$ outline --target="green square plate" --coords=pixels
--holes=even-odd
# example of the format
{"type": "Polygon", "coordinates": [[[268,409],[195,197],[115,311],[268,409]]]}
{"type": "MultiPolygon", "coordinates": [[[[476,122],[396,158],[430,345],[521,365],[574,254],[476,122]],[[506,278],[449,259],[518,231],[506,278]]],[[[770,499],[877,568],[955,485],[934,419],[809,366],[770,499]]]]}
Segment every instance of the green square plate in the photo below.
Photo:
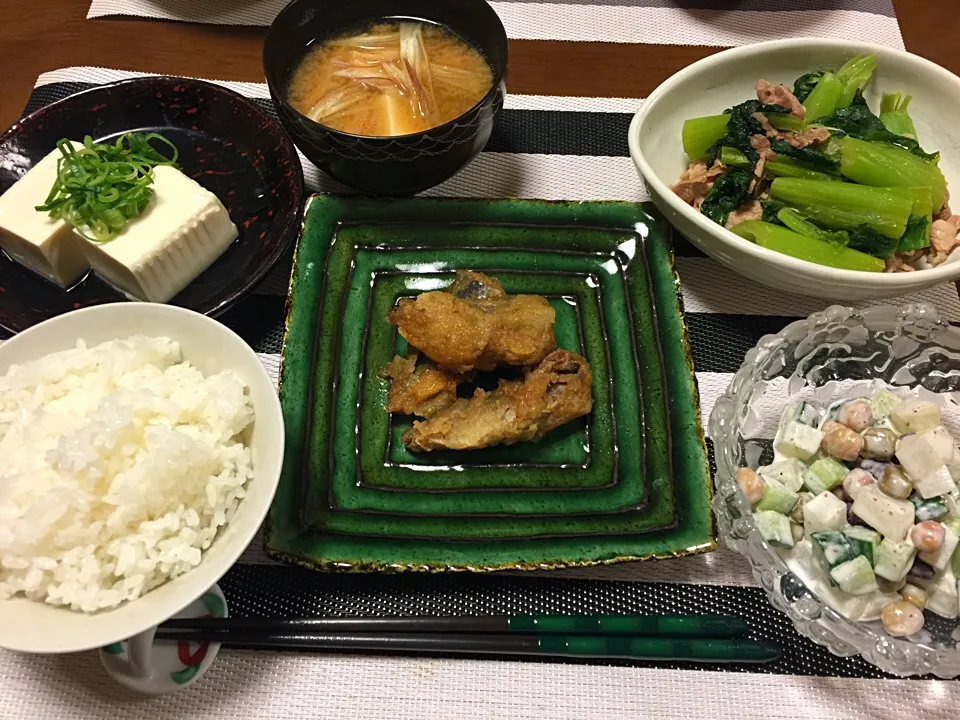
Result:
{"type": "MultiPolygon", "coordinates": [[[[647,455],[639,429],[648,413],[661,428],[666,421],[661,392],[652,392],[662,381],[656,372],[649,379],[651,409],[640,412],[633,331],[621,320],[625,290],[619,264],[606,271],[609,255],[564,258],[572,270],[590,271],[571,276],[522,272],[539,258],[535,253],[447,248],[432,251],[433,262],[446,267],[457,265],[487,272],[505,281],[507,291],[553,293],[576,292],[588,301],[582,304],[586,318],[578,318],[579,297],[567,295],[574,308],[558,298],[557,333],[559,346],[584,353],[595,369],[594,395],[601,399],[585,427],[590,429],[592,462],[586,467],[546,466],[547,453],[558,454],[570,435],[583,446],[586,430],[559,435],[560,446],[542,443],[446,455],[460,462],[444,467],[431,458],[434,453],[412,454],[402,463],[383,460],[397,451],[389,430],[389,417],[384,410],[388,383],[375,375],[393,356],[396,330],[383,319],[398,297],[410,294],[412,288],[436,285],[436,276],[418,271],[392,275],[388,287],[377,274],[393,267],[411,267],[424,254],[420,250],[355,249],[350,260],[344,251],[340,262],[351,266],[349,286],[357,291],[345,294],[341,318],[363,317],[363,322],[343,322],[339,332],[341,357],[352,356],[345,348],[356,347],[363,363],[341,362],[335,403],[357,407],[356,429],[347,423],[337,424],[328,446],[348,451],[334,458],[328,497],[323,496],[320,483],[313,484],[307,501],[310,515],[317,508],[406,515],[560,515],[638,511],[646,507],[647,455]],[[420,479],[458,489],[475,474],[487,480],[488,493],[436,492],[390,493],[367,487],[370,478],[385,478],[374,484],[389,484],[393,478],[414,482],[420,479]],[[491,454],[524,448],[526,457],[516,452],[513,465],[492,465],[491,454]],[[592,487],[606,482],[610,489],[558,492],[547,488],[568,477],[568,488],[592,487]],[[616,332],[607,332],[600,306],[601,291],[607,295],[606,307],[616,332]],[[530,491],[506,493],[492,490],[522,480],[530,491]],[[616,373],[621,379],[614,394],[610,379],[616,373]],[[358,397],[357,385],[367,389],[358,397]]],[[[419,248],[430,242],[403,226],[391,226],[390,233],[419,248]]],[[[661,445],[651,449],[659,454],[658,467],[668,466],[667,449],[661,445]]],[[[343,250],[355,239],[345,229],[343,250]]],[[[672,497],[663,496],[664,507],[672,509],[672,497]]],[[[649,332],[644,342],[652,346],[657,340],[649,332]]],[[[670,486],[670,476],[663,472],[663,486],[670,486]]],[[[327,302],[336,302],[328,286],[327,302]]],[[[657,517],[668,520],[663,511],[657,517]]]]}
{"type": "MultiPolygon", "coordinates": [[[[270,514],[267,549],[274,556],[325,569],[366,570],[478,570],[564,567],[687,554],[714,549],[716,542],[710,509],[711,490],[694,380],[666,226],[643,206],[621,203],[557,203],[522,201],[407,200],[385,202],[318,196],[310,199],[291,284],[280,391],[287,427],[286,459],[280,486],[270,514]],[[361,450],[369,443],[381,464],[389,466],[393,451],[380,441],[391,434],[384,410],[385,387],[370,385],[374,348],[394,347],[386,329],[375,329],[379,316],[366,323],[368,307],[380,295],[394,301],[399,288],[379,293],[369,279],[352,282],[360,260],[413,251],[415,263],[397,263],[386,272],[428,275],[461,267],[471,252],[498,258],[487,267],[526,271],[528,275],[585,272],[583,264],[570,265],[572,257],[604,258],[588,270],[599,278],[601,304],[620,314],[618,322],[633,344],[635,374],[615,374],[614,416],[620,395],[639,397],[636,386],[642,386],[643,416],[636,407],[632,426],[619,421],[616,437],[636,438],[618,452],[645,463],[644,510],[583,514],[574,501],[552,516],[475,517],[419,516],[344,509],[329,501],[339,465],[360,465],[361,450]],[[437,259],[439,253],[457,249],[456,264],[437,259]],[[342,339],[360,325],[360,346],[342,339]],[[363,372],[341,373],[343,367],[362,368],[363,372]],[[346,380],[357,387],[339,391],[346,380]],[[620,302],[612,292],[621,287],[620,302]]],[[[589,462],[566,463],[568,449],[528,447],[527,463],[502,462],[499,469],[470,452],[474,470],[504,473],[470,492],[436,492],[436,497],[470,510],[469,497],[490,497],[511,487],[517,496],[573,497],[618,489],[620,480],[586,487],[582,479],[564,486],[581,493],[548,493],[520,487],[508,474],[556,470],[567,473],[601,464],[591,421],[589,462]],[[562,462],[537,463],[551,452],[562,462]],[[562,467],[527,468],[528,463],[562,467]]],[[[358,487],[381,496],[420,497],[431,493],[358,487]]]]}

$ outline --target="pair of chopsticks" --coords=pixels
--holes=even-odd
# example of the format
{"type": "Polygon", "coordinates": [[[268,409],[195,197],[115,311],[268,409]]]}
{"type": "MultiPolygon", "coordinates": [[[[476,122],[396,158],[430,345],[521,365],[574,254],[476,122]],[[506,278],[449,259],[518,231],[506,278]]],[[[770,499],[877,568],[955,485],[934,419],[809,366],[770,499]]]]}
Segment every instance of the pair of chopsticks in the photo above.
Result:
{"type": "Polygon", "coordinates": [[[745,639],[751,628],[739,617],[710,615],[620,615],[548,616],[336,618],[275,619],[271,618],[199,618],[170,620],[159,626],[154,639],[161,641],[215,642],[228,645],[274,649],[398,651],[409,652],[547,656],[551,657],[705,662],[764,663],[780,658],[780,647],[770,642],[745,639]]]}

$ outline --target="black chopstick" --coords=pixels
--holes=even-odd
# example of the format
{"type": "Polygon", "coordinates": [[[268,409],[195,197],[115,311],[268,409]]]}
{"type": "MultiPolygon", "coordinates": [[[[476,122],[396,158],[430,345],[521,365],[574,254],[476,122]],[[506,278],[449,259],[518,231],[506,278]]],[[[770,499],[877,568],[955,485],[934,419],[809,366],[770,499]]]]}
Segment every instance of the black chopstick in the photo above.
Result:
{"type": "Polygon", "coordinates": [[[286,619],[282,618],[208,618],[172,619],[160,626],[160,630],[179,631],[176,636],[189,639],[191,632],[201,634],[209,632],[238,633],[249,635],[284,635],[374,633],[461,634],[501,634],[524,633],[541,635],[552,634],[712,638],[741,638],[749,634],[749,626],[740,618],[733,616],[707,615],[608,615],[574,616],[545,615],[540,616],[440,617],[351,617],[286,619]]]}
{"type": "Polygon", "coordinates": [[[154,639],[162,641],[220,642],[227,645],[280,650],[355,650],[397,652],[422,652],[434,654],[482,654],[664,661],[759,663],[770,662],[780,657],[780,648],[770,642],[721,638],[668,638],[565,635],[495,634],[472,633],[466,634],[422,633],[357,635],[310,633],[305,634],[285,633],[264,634],[255,632],[213,631],[191,633],[160,626],[154,639]]]}

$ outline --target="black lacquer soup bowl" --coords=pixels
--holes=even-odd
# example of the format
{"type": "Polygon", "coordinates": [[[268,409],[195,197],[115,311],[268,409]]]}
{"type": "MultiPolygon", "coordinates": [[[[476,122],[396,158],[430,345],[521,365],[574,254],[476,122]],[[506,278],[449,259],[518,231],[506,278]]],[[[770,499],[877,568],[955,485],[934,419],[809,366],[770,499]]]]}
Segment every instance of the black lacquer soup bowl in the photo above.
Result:
{"type": "Polygon", "coordinates": [[[503,104],[508,51],[506,33],[497,15],[484,0],[353,0],[347,3],[336,0],[294,0],[277,17],[269,29],[264,45],[263,58],[266,77],[281,122],[297,146],[308,159],[337,180],[363,193],[396,196],[410,195],[434,186],[453,176],[478,154],[490,138],[495,118],[503,104]],[[443,125],[418,133],[392,137],[358,136],[321,125],[298,112],[287,100],[289,80],[311,44],[369,22],[390,18],[415,19],[446,26],[479,50],[490,64],[493,72],[493,84],[487,95],[465,114],[443,125]]]}

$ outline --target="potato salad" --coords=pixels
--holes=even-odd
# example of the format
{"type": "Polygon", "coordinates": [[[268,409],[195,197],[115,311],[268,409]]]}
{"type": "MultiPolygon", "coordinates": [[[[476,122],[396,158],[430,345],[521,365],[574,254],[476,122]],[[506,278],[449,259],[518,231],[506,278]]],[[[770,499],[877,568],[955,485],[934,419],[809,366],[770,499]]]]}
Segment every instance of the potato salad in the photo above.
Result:
{"type": "Polygon", "coordinates": [[[960,518],[957,513],[960,452],[943,424],[939,405],[916,398],[902,398],[884,389],[870,397],[854,398],[821,408],[807,402],[790,403],[784,410],[774,442],[774,462],[756,469],[740,468],[736,477],[741,490],[753,507],[753,516],[763,538],[779,551],[789,568],[829,605],[851,620],[880,620],[890,636],[909,636],[923,629],[925,608],[948,619],[960,616],[957,576],[960,572],[960,518]]]}

